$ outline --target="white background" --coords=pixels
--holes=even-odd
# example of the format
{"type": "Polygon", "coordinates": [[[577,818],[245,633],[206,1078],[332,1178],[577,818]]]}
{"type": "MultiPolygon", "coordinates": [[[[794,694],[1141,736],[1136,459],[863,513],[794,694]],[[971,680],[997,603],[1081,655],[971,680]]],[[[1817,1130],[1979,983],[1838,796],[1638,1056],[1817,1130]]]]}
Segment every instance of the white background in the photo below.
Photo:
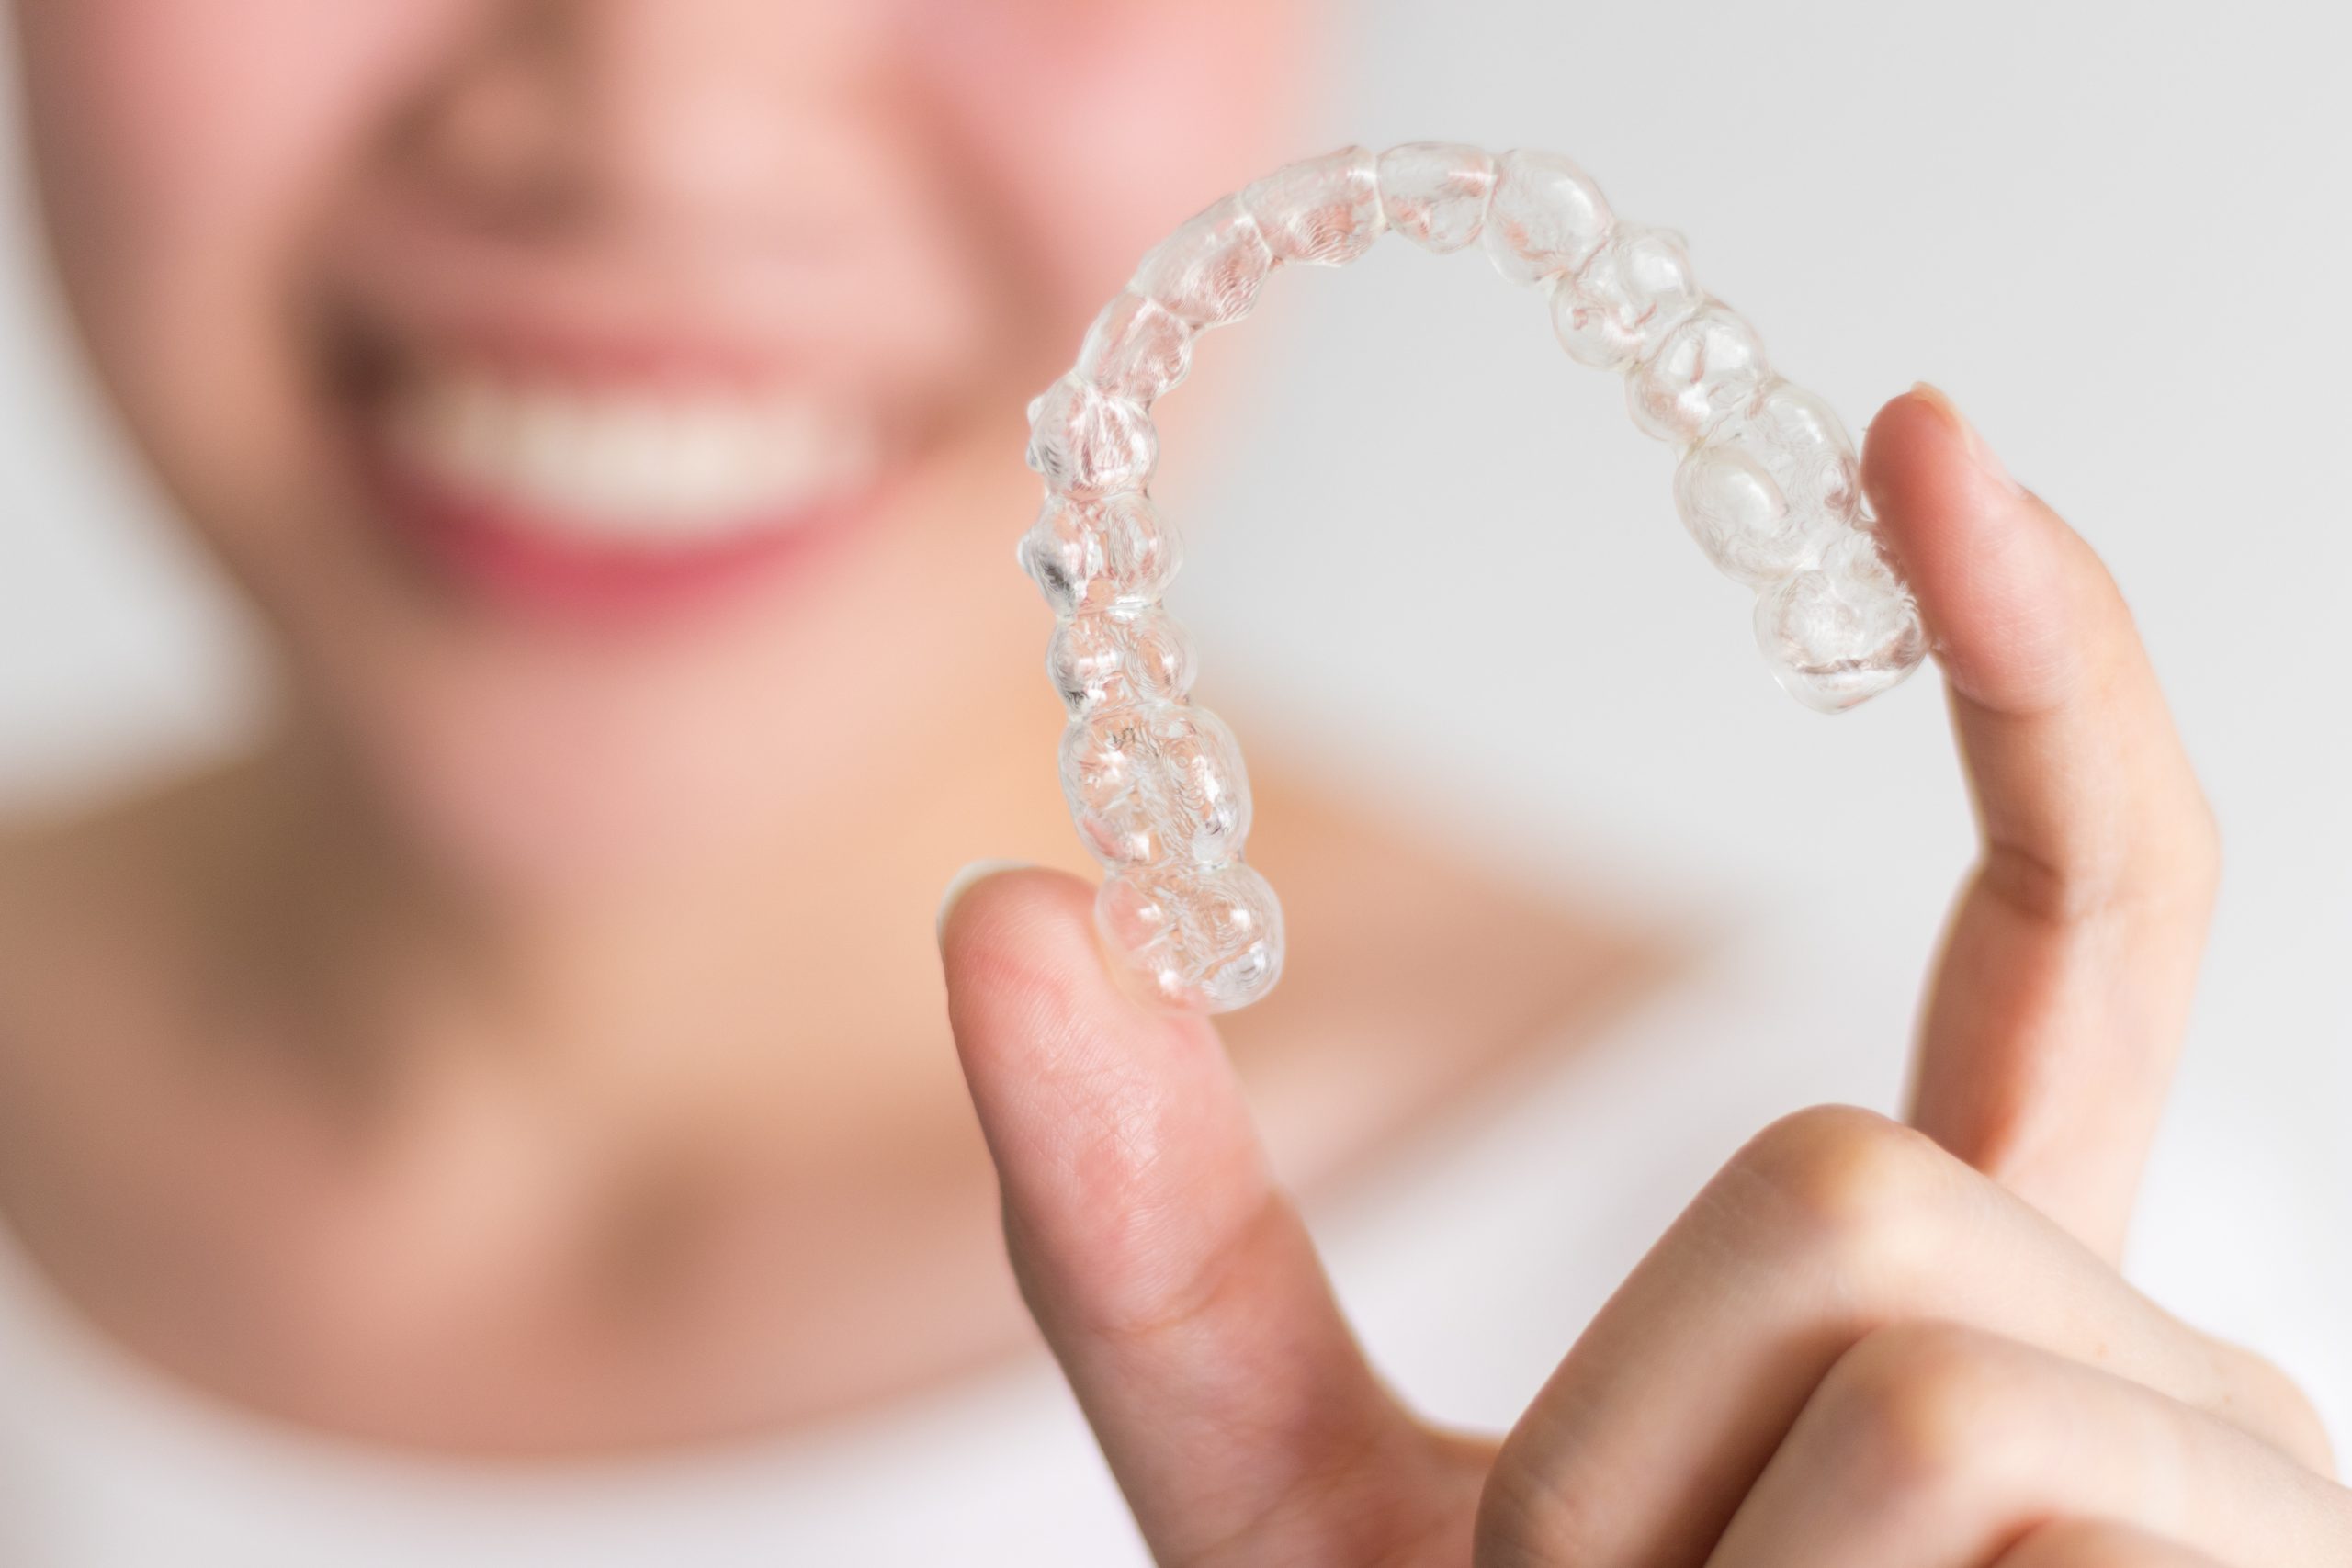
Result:
{"type": "MultiPolygon", "coordinates": [[[[2352,1437],[2352,828],[2345,598],[2352,584],[2347,197],[2352,191],[2346,25],[2335,6],[1387,4],[1348,17],[1323,142],[1442,137],[1568,150],[1598,174],[1621,212],[1683,229],[1706,282],[1758,321],[1781,367],[1861,423],[1879,400],[1922,377],[1950,389],[2019,476],[2063,509],[2105,554],[2132,598],[2226,831],[2230,871],[2189,1053],[2143,1212],[2134,1269],[2171,1306],[2276,1353],[2317,1387],[2341,1437],[2352,1437]]],[[[1969,850],[1966,813],[1933,684],[1921,679],[1851,716],[1825,721],[1777,695],[1750,649],[1745,593],[1709,572],[1672,517],[1668,456],[1627,425],[1615,381],[1573,367],[1551,344],[1539,305],[1468,257],[1435,258],[1393,244],[1346,273],[1278,277],[1261,323],[1204,353],[1224,412],[1169,455],[1161,491],[1200,541],[1176,600],[1210,653],[1205,694],[1252,735],[1321,750],[1394,801],[1436,809],[1501,863],[1849,944],[1858,974],[1916,971],[1969,850]]],[[[0,214],[0,803],[19,804],[232,734],[253,703],[238,625],[166,530],[72,367],[16,198],[0,214]]]]}

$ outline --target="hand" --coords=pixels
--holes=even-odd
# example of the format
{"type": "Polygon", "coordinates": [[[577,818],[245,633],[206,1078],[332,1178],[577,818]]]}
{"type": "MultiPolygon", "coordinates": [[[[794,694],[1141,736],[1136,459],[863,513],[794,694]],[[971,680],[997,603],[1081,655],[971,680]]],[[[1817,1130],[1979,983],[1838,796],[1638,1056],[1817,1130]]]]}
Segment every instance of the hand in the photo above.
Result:
{"type": "Polygon", "coordinates": [[[1572,1563],[1586,1568],[1804,1564],[1808,1568],[2300,1568],[2352,1562],[2352,1509],[2312,1409],[2273,1368],[2177,1322],[2125,1283],[2112,1267],[2183,1024],[2216,874],[2215,834],[2122,602],[2086,545],[1992,462],[1947,401],[1923,389],[1883,410],[1866,443],[1865,479],[1936,639],[1984,836],[1930,987],[1909,1127],[1842,1107],[1803,1111],[1763,1132],[1706,1188],[1604,1308],[1500,1444],[1430,1428],[1384,1390],[1348,1333],[1296,1213],[1274,1184],[1212,1028],[1137,1009],[1114,989],[1095,953],[1084,886],[1042,871],[1001,874],[967,892],[942,931],[956,1038],[1001,1181],[1008,1246],[1032,1311],[1061,1361],[1156,1556],[1176,1564],[1572,1563]]]}

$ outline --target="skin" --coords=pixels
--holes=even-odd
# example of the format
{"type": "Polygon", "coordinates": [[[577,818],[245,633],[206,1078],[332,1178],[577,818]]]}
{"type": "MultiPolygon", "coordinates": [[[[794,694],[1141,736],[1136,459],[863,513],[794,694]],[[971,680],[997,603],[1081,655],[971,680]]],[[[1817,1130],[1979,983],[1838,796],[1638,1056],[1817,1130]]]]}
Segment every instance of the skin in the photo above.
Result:
{"type": "Polygon", "coordinates": [[[1059,1358],[1159,1560],[1170,1564],[1427,1563],[1653,1568],[1805,1563],[1822,1568],[2314,1568],[2352,1555],[2352,1508],[2312,1408],[2274,1368],[2176,1320],[2121,1280],[2114,1261],[2177,1050],[2219,869],[2216,834],[2120,596],[2085,542],[2007,475],[1947,400],[1924,387],[1886,405],[1869,432],[1863,478],[1934,637],[1984,837],[1930,979],[1907,1125],[1843,1106],[1808,1109],[1766,1128],[1705,1188],[1610,1301],[1499,1442],[1431,1429],[1379,1385],[1340,1318],[1297,1215],[1275,1184],[1211,1027],[1139,1011],[1103,978],[1084,925],[1085,889],[1049,871],[1000,874],[968,889],[942,921],[958,1047],[1004,1188],[1006,1240],[1034,1314],[1059,1358]]]}
{"type": "MultiPolygon", "coordinates": [[[[25,0],[18,12],[35,155],[62,278],[97,375],[161,479],[277,640],[285,718],[260,752],[212,776],[8,844],[0,919],[0,1202],[27,1247],[88,1317],[153,1362],[244,1406],[403,1446],[528,1454],[666,1445],[785,1424],[922,1383],[1009,1339],[1014,1317],[987,1226],[998,1195],[938,1034],[928,903],[976,840],[1033,859],[1069,853],[1058,803],[1033,784],[1059,716],[1035,699],[1036,607],[983,592],[1035,488],[1012,464],[1020,408],[1133,256],[1176,215],[1271,163],[1306,41],[1296,16],[1237,0],[1170,6],[627,3],[25,0]],[[388,542],[342,437],[338,352],[350,321],[427,337],[477,315],[561,333],[653,330],[765,348],[834,401],[879,410],[892,460],[857,525],[694,617],[592,629],[459,592],[388,542]]],[[[944,932],[956,1043],[1001,1186],[1014,1265],[1155,1546],[1168,1561],[1763,1562],[2293,1563],[2342,1556],[2345,1507],[2306,1408],[2262,1365],[2172,1323],[2114,1278],[2111,1254],[2166,1072],[2212,878],[2211,832],[2112,590],[2076,539],[2003,479],[1933,399],[1904,399],[1874,430],[1870,479],[1940,640],[1988,837],[1929,1010],[1914,1134],[1853,1111],[1811,1111],[1763,1134],[1645,1263],[1501,1445],[1426,1431],[1378,1388],[1340,1324],[1211,1032],[1135,1013],[1102,978],[1075,881],[1044,871],[989,881],[955,906],[944,932]]],[[[1236,1045],[1315,1085],[1344,1049],[1364,1117],[1287,1134],[1328,1156],[1364,1147],[1463,1066],[1593,1008],[1589,990],[1532,992],[1526,973],[1623,973],[1640,947],[1425,860],[1459,990],[1316,996],[1315,931],[1327,977],[1435,933],[1401,928],[1344,868],[1413,852],[1307,795],[1283,851],[1274,787],[1262,841],[1299,927],[1298,975],[1236,1045]]]]}
{"type": "MultiPolygon", "coordinates": [[[[1048,771],[1063,717],[1039,672],[1050,616],[1010,569],[1010,543],[1038,504],[1021,413],[1141,253],[1187,212],[1300,151],[1287,118],[1314,49],[1305,8],[1227,0],[1177,6],[1066,0],[26,0],[15,9],[35,172],[63,292],[98,380],[186,525],[244,596],[274,654],[278,711],[250,756],[69,818],[0,830],[0,1215],[79,1314],[156,1368],[241,1408],[402,1448],[537,1457],[707,1442],[871,1404],[1030,1340],[994,1237],[994,1183],[948,1045],[930,918],[940,888],[979,843],[1045,863],[1084,863],[1048,771]],[[364,460],[386,364],[484,347],[548,375],[762,376],[872,422],[880,478],[768,566],[696,598],[610,614],[500,592],[418,547],[364,460]]],[[[1509,889],[1292,776],[1261,755],[1257,850],[1304,927],[1289,987],[1235,1039],[1277,1140],[1310,1173],[1371,1149],[1503,1054],[1589,1031],[1665,954],[1602,917],[1509,889]],[[1387,958],[1442,945],[1476,1010],[1387,958]],[[1342,1062],[1357,1095],[1320,1092],[1342,1062]]]]}

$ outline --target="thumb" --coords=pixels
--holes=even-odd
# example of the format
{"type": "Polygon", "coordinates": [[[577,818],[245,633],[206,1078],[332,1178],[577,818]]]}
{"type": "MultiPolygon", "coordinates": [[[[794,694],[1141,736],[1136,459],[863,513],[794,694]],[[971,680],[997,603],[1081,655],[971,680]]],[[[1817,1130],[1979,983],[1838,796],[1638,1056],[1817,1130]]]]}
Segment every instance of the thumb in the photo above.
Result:
{"type": "Polygon", "coordinates": [[[1441,1440],[1422,1432],[1379,1384],[1347,1329],[1298,1214],[1275,1184],[1227,1060],[1205,1018],[1148,1011],[1114,986],[1095,945],[1090,887],[1067,874],[1029,869],[989,874],[952,895],[940,924],[952,1027],[970,1091],[1000,1176],[1009,1250],[1029,1307],[1067,1374],[1148,1540],[1162,1561],[1190,1561],[1216,1550],[1236,1562],[1372,1561],[1396,1529],[1428,1529],[1452,1507],[1469,1514],[1441,1440]]]}

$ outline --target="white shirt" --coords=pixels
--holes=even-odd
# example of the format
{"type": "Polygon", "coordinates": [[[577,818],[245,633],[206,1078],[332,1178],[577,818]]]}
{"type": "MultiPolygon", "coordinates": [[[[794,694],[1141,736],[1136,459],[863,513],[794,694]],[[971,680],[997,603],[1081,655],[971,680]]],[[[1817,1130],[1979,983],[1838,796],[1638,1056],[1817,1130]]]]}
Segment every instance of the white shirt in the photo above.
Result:
{"type": "MultiPolygon", "coordinates": [[[[27,1568],[371,1568],[424,1563],[516,1565],[1045,1564],[1119,1565],[1146,1560],[1105,1467],[1058,1376],[1042,1355],[904,1405],[765,1443],[664,1460],[502,1470],[393,1455],[276,1427],[185,1390],[109,1345],[73,1315],[19,1256],[0,1246],[0,1562],[27,1568]]],[[[1577,1053],[1527,1061],[1311,1214],[1340,1292],[1374,1357],[1401,1391],[1437,1419],[1498,1429],[1509,1424],[1608,1292],[1724,1157],[1775,1114],[1826,1100],[1891,1105],[1901,1077],[1917,970],[1894,960],[1857,962],[1850,941],[1804,948],[1759,938],[1733,947],[1577,1053]]],[[[2345,1366],[2316,1365],[2344,1312],[2286,1280],[2255,1277],[2227,1297],[2307,1377],[2334,1372],[2322,1395],[2342,1414],[2345,1366]]],[[[2188,1204],[2188,1225],[2143,1226],[2143,1249],[2159,1231],[2190,1261],[2220,1244],[2188,1204]]]]}

